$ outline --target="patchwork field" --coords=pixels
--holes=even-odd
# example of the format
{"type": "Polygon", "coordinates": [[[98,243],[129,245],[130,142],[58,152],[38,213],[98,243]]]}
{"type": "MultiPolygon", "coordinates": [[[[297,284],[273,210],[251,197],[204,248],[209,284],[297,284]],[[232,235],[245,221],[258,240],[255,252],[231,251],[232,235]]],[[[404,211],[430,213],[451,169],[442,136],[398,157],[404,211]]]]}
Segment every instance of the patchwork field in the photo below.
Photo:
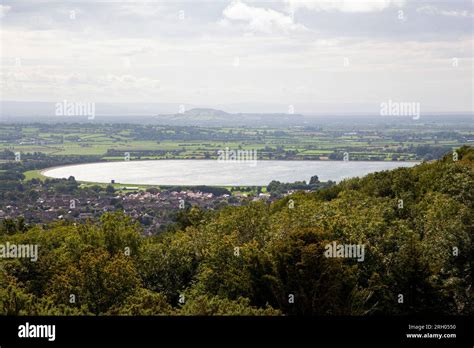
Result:
{"type": "Polygon", "coordinates": [[[432,160],[449,150],[473,142],[473,128],[461,125],[428,123],[424,125],[422,134],[418,125],[389,126],[375,129],[372,125],[329,125],[322,127],[289,127],[284,129],[256,128],[222,128],[166,126],[127,124],[85,124],[32,124],[18,125],[0,124],[0,149],[23,153],[39,152],[53,156],[98,156],[107,161],[122,160],[128,151],[131,159],[203,159],[216,158],[219,150],[257,150],[259,159],[312,160],[342,159],[343,154],[347,152],[353,160],[432,160]]]}

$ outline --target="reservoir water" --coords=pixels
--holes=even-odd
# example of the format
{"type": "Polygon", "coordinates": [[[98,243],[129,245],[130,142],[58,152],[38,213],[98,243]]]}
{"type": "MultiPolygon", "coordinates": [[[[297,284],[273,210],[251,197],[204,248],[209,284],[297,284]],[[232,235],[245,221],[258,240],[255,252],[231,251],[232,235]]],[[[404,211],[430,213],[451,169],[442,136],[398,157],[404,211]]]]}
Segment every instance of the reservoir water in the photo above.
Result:
{"type": "Polygon", "coordinates": [[[266,185],[273,180],[284,182],[290,182],[306,180],[308,182],[312,175],[317,175],[321,181],[333,180],[337,182],[346,178],[363,176],[369,173],[401,167],[412,167],[418,162],[353,161],[264,161],[240,163],[232,162],[220,162],[216,160],[147,160],[145,161],[133,161],[107,162],[73,165],[47,169],[42,172],[45,176],[56,178],[67,178],[73,175],[76,180],[89,182],[110,183],[113,179],[115,183],[128,184],[167,185],[206,185],[223,186],[266,185]]]}

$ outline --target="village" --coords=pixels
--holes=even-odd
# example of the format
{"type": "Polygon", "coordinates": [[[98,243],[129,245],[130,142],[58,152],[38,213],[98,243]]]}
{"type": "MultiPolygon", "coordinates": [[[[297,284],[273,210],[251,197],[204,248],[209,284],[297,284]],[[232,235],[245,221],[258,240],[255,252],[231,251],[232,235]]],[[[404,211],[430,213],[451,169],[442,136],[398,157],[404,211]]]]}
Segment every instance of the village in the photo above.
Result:
{"type": "Polygon", "coordinates": [[[204,209],[214,210],[227,205],[239,206],[252,201],[271,199],[269,194],[261,193],[257,196],[245,195],[238,193],[234,195],[224,194],[218,195],[211,193],[190,190],[174,191],[151,189],[149,190],[138,190],[131,192],[108,192],[104,191],[96,192],[89,190],[78,190],[73,193],[61,193],[47,191],[41,192],[37,198],[29,201],[12,202],[8,205],[0,207],[0,220],[22,218],[26,224],[35,223],[49,223],[60,220],[67,221],[76,221],[97,220],[103,214],[107,212],[121,211],[143,225],[144,235],[153,235],[165,229],[168,224],[174,222],[177,211],[187,209],[194,206],[204,209]]]}

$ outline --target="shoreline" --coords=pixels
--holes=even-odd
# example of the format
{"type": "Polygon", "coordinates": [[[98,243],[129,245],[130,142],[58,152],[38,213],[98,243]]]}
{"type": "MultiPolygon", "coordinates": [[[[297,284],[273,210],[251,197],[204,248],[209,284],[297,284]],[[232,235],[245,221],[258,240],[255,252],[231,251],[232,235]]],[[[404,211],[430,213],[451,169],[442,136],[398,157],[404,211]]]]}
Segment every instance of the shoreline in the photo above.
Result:
{"type": "MultiPolygon", "coordinates": [[[[95,165],[106,164],[132,162],[152,162],[165,161],[169,162],[176,161],[181,161],[181,162],[190,160],[194,161],[213,162],[223,164],[245,164],[245,162],[232,161],[224,162],[220,162],[216,159],[163,159],[157,160],[141,160],[119,161],[109,161],[82,163],[62,165],[45,168],[39,171],[40,174],[46,178],[53,179],[66,179],[70,176],[74,176],[75,175],[64,176],[62,177],[49,175],[46,173],[56,169],[61,169],[73,166],[95,165]]],[[[344,163],[377,164],[391,164],[396,165],[392,168],[383,168],[364,174],[352,176],[354,177],[362,177],[372,173],[388,170],[393,170],[402,167],[413,167],[424,162],[421,161],[367,161],[319,160],[261,160],[257,162],[308,162],[313,164],[316,163],[336,163],[340,164],[344,163]],[[396,166],[397,162],[401,164],[400,166],[396,166]]],[[[134,182],[116,182],[112,184],[111,182],[100,181],[76,180],[80,183],[87,184],[108,185],[131,186],[142,186],[146,187],[161,186],[210,186],[221,187],[244,186],[265,186],[269,184],[269,182],[263,185],[255,184],[200,184],[185,184],[181,183],[171,184],[167,183],[163,184],[138,183],[134,182]]],[[[338,182],[353,177],[347,177],[347,178],[320,180],[323,182],[333,181],[338,182]]],[[[248,165],[251,167],[255,168],[255,165],[248,165]]],[[[294,181],[300,181],[297,177],[294,181]]],[[[313,175],[319,175],[321,174],[315,173],[313,175]]],[[[274,180],[281,181],[279,179],[274,180]]]]}

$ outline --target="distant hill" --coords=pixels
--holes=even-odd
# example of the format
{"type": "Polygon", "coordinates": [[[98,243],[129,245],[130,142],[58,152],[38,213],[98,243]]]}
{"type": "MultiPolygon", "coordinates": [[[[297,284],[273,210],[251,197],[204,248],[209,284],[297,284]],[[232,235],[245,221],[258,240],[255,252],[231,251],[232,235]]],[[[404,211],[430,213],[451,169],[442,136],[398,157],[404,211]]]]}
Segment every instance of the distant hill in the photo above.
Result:
{"type": "MultiPolygon", "coordinates": [[[[155,124],[175,126],[250,127],[264,127],[285,128],[295,126],[319,126],[327,124],[340,124],[347,125],[348,122],[357,124],[376,125],[380,126],[398,124],[414,124],[412,118],[406,117],[382,117],[377,113],[358,113],[359,107],[354,107],[353,112],[339,114],[322,112],[328,108],[313,106],[316,113],[304,111],[312,109],[308,106],[296,108],[301,114],[292,114],[285,112],[288,106],[282,105],[268,105],[264,107],[252,104],[248,105],[216,105],[217,109],[194,105],[186,104],[187,112],[177,113],[181,104],[173,103],[105,103],[99,102],[95,104],[95,117],[92,121],[86,116],[55,116],[56,102],[38,102],[0,101],[0,122],[11,123],[26,123],[33,122],[56,123],[124,123],[155,124]]],[[[424,114],[419,122],[421,126],[423,123],[456,124],[460,127],[470,127],[472,123],[472,113],[462,113],[446,113],[424,114]]]]}
{"type": "Polygon", "coordinates": [[[309,123],[302,114],[274,113],[228,113],[224,111],[210,108],[194,108],[184,112],[170,115],[158,115],[155,122],[171,125],[190,126],[188,125],[203,126],[218,126],[222,127],[231,126],[271,126],[294,125],[303,125],[309,123]]]}
{"type": "Polygon", "coordinates": [[[194,108],[186,111],[183,113],[187,116],[191,116],[204,117],[213,116],[215,117],[232,115],[224,111],[210,108],[194,108]]]}

